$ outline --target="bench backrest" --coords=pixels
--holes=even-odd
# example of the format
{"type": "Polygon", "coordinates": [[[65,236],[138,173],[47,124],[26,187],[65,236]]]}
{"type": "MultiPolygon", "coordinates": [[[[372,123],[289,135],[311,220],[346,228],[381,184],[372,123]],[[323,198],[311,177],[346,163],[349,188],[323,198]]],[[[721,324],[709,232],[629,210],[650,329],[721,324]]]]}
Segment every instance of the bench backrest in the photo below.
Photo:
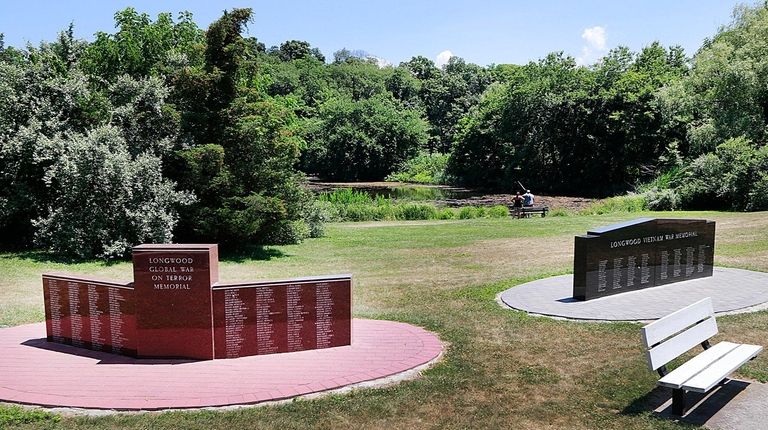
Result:
{"type": "Polygon", "coordinates": [[[714,314],[711,298],[705,298],[647,325],[641,329],[644,344],[647,350],[647,355],[650,368],[655,370],[717,334],[718,330],[714,314]]]}

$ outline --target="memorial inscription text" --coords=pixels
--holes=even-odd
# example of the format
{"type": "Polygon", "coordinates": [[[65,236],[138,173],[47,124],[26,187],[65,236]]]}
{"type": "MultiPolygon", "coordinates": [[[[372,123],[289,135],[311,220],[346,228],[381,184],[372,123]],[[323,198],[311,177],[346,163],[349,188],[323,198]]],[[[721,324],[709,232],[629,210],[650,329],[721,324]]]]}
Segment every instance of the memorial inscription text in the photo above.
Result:
{"type": "Polygon", "coordinates": [[[575,238],[573,298],[584,300],[712,275],[715,223],[711,221],[682,219],[658,219],[643,218],[597,229],[575,238]]]}
{"type": "Polygon", "coordinates": [[[223,285],[218,283],[218,245],[200,245],[141,245],[133,248],[134,284],[122,284],[62,274],[43,274],[43,286],[48,340],[94,350],[141,357],[209,359],[298,351],[347,345],[351,344],[351,275],[294,279],[285,281],[223,285]]]}

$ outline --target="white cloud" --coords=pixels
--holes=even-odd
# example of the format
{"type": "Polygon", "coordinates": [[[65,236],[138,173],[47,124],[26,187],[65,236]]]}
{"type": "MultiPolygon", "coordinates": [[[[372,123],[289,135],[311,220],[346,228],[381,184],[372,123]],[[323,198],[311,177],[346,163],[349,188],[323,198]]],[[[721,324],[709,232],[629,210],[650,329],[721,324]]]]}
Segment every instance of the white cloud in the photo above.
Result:
{"type": "Polygon", "coordinates": [[[605,28],[599,26],[595,26],[584,30],[581,36],[592,47],[599,50],[605,50],[606,46],[606,35],[605,28]]]}
{"type": "Polygon", "coordinates": [[[375,61],[378,67],[381,68],[387,67],[392,65],[392,63],[388,60],[387,59],[371,55],[371,56],[367,57],[375,61]]]}
{"type": "Polygon", "coordinates": [[[438,68],[439,67],[443,67],[454,55],[450,50],[446,50],[441,52],[436,56],[435,62],[438,68]]]}
{"type": "Polygon", "coordinates": [[[585,65],[593,63],[607,51],[606,38],[606,31],[604,27],[600,26],[593,26],[595,27],[586,28],[582,33],[581,38],[584,40],[586,44],[582,46],[581,55],[576,60],[579,65],[585,65]]]}

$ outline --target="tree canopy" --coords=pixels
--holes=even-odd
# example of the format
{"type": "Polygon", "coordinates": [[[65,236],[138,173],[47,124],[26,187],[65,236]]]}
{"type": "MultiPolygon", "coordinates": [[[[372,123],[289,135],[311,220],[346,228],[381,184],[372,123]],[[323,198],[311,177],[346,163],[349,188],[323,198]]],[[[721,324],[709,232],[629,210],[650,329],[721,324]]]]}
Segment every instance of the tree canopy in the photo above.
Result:
{"type": "Polygon", "coordinates": [[[338,180],[381,180],[407,166],[448,166],[430,176],[474,187],[512,191],[520,181],[539,191],[604,197],[640,188],[648,190],[656,207],[723,208],[741,210],[766,209],[768,108],[768,12],[767,6],[738,6],[733,21],[715,34],[690,58],[678,47],[652,42],[637,52],[618,46],[593,65],[580,67],[573,58],[557,51],[529,64],[479,66],[453,56],[442,68],[421,55],[392,67],[360,50],[339,49],[331,62],[307,41],[289,40],[270,48],[243,33],[253,16],[252,9],[229,9],[206,29],[198,28],[189,12],[151,16],[129,7],[116,13],[114,33],[98,32],[92,42],[75,39],[72,25],[53,41],[21,48],[6,46],[0,33],[0,235],[4,246],[41,246],[80,258],[122,256],[137,242],[181,240],[216,241],[232,246],[299,241],[319,231],[320,207],[305,186],[305,174],[338,180]]]}

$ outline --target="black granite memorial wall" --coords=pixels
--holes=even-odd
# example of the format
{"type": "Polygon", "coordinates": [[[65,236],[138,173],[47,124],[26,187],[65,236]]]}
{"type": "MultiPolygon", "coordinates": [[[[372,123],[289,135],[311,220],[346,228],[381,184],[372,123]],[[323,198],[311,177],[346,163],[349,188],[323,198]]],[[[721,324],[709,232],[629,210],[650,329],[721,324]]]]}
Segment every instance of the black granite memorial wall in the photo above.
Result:
{"type": "Polygon", "coordinates": [[[697,278],[712,276],[715,227],[715,221],[688,219],[662,219],[640,218],[635,220],[594,229],[582,236],[575,236],[573,298],[580,300],[585,300],[697,278]]]}

